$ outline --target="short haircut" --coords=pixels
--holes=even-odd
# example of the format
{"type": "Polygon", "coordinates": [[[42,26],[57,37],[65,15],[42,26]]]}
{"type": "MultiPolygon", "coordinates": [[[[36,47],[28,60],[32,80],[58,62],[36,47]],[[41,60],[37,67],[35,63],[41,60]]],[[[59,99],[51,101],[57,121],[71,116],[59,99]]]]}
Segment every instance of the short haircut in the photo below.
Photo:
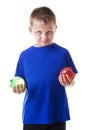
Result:
{"type": "Polygon", "coordinates": [[[30,16],[30,23],[31,27],[33,24],[33,20],[43,21],[46,25],[47,24],[51,22],[54,22],[52,23],[56,24],[56,17],[54,13],[50,8],[43,6],[41,7],[35,8],[32,12],[30,16]]]}

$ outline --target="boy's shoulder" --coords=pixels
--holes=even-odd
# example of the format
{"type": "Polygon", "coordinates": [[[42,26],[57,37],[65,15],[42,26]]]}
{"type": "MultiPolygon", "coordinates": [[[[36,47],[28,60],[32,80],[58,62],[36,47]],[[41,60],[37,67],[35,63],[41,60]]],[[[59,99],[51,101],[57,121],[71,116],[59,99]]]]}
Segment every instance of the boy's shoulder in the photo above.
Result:
{"type": "Polygon", "coordinates": [[[20,53],[22,54],[26,54],[32,51],[33,47],[34,46],[31,46],[27,48],[20,53]]]}
{"type": "Polygon", "coordinates": [[[66,47],[61,46],[56,43],[54,43],[55,48],[56,48],[60,51],[64,52],[68,52],[68,49],[64,48],[66,47]]]}
{"type": "Polygon", "coordinates": [[[22,57],[27,55],[32,52],[32,46],[29,47],[21,52],[20,55],[22,57]]]}

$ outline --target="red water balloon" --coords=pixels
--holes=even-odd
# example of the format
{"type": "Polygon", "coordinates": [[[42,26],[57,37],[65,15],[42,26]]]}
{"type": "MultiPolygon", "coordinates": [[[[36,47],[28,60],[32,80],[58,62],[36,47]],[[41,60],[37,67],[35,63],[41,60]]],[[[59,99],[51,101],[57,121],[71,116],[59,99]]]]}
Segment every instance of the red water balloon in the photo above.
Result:
{"type": "Polygon", "coordinates": [[[65,67],[67,68],[63,68],[60,72],[61,76],[63,74],[67,74],[68,75],[70,79],[74,79],[75,75],[73,72],[71,67],[65,67]]]}

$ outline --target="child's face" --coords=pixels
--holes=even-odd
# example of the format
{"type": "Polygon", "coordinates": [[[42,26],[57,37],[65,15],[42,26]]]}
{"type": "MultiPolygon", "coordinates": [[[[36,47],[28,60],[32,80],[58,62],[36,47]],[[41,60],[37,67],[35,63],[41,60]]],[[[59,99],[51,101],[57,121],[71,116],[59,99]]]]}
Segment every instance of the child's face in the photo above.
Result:
{"type": "Polygon", "coordinates": [[[52,22],[51,22],[47,24],[46,24],[42,21],[33,20],[33,24],[29,29],[32,34],[33,34],[36,41],[36,45],[39,46],[45,46],[51,44],[54,36],[54,34],[56,30],[57,26],[52,22]]]}

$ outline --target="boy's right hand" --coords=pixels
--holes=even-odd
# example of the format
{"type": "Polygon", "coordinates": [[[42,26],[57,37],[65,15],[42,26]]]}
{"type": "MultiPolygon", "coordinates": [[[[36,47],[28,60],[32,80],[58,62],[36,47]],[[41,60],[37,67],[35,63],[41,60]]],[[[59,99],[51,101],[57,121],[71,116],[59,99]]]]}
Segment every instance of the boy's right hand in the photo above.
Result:
{"type": "Polygon", "coordinates": [[[18,94],[22,94],[21,93],[25,92],[26,88],[26,84],[19,84],[13,88],[13,92],[18,94]]]}

